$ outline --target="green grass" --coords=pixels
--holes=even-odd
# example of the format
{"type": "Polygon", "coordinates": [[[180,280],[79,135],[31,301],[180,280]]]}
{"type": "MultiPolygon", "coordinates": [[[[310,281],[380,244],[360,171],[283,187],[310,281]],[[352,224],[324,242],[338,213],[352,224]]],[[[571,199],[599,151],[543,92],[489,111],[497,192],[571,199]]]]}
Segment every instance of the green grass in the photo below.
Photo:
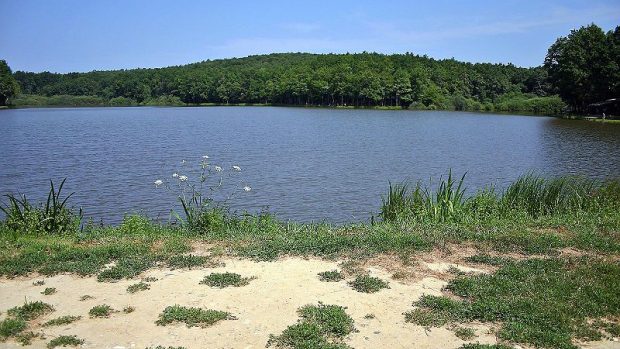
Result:
{"type": "Polygon", "coordinates": [[[58,347],[74,346],[78,346],[84,344],[84,340],[79,338],[78,337],[74,335],[70,336],[66,335],[62,335],[53,339],[47,344],[47,348],[52,349],[58,347]]]}
{"type": "Polygon", "coordinates": [[[212,287],[223,288],[231,286],[238,287],[248,285],[250,281],[254,279],[253,277],[242,277],[241,275],[234,273],[227,272],[223,273],[212,273],[209,275],[204,277],[200,282],[200,284],[204,284],[212,287]]]}
{"type": "Polygon", "coordinates": [[[23,346],[31,345],[32,344],[32,340],[41,336],[41,334],[39,333],[35,333],[31,331],[27,332],[23,332],[19,334],[15,337],[16,341],[19,343],[23,346]]]}
{"type": "Polygon", "coordinates": [[[83,317],[79,316],[66,315],[68,316],[64,316],[53,319],[46,322],[42,325],[43,327],[56,326],[60,326],[69,324],[79,320],[83,317]]]}
{"type": "Polygon", "coordinates": [[[318,275],[320,280],[326,282],[337,282],[342,280],[346,277],[344,277],[343,273],[337,270],[330,270],[332,271],[327,271],[318,273],[318,275]]]}
{"type": "Polygon", "coordinates": [[[500,344],[487,344],[471,343],[467,343],[458,348],[461,349],[515,349],[511,346],[500,344]]]}
{"type": "Polygon", "coordinates": [[[592,337],[591,333],[599,330],[588,323],[588,319],[612,316],[620,314],[620,284],[620,267],[618,263],[585,258],[577,259],[552,259],[533,259],[507,264],[491,275],[461,276],[451,281],[447,289],[465,300],[457,301],[445,297],[425,296],[413,304],[419,308],[405,314],[406,320],[424,326],[441,326],[451,322],[461,322],[478,321],[503,323],[497,335],[500,339],[546,348],[576,348],[572,341],[576,337],[592,337]]]}
{"type": "Polygon", "coordinates": [[[385,288],[390,288],[387,282],[380,279],[376,277],[372,277],[367,275],[358,275],[354,280],[349,282],[349,285],[354,289],[359,292],[368,293],[374,293],[379,291],[385,288]]]}
{"type": "Polygon", "coordinates": [[[457,327],[453,329],[454,334],[460,339],[466,341],[466,340],[470,340],[476,337],[477,337],[474,329],[470,328],[462,327],[457,327]]]}
{"type": "Polygon", "coordinates": [[[45,290],[41,292],[41,294],[46,295],[52,295],[56,293],[57,292],[56,288],[52,288],[48,287],[49,288],[45,288],[45,290]]]}
{"type": "Polygon", "coordinates": [[[185,323],[187,327],[206,327],[211,326],[220,321],[225,320],[232,320],[237,319],[232,314],[223,311],[179,306],[180,305],[175,305],[166,307],[163,312],[159,315],[159,319],[156,321],[156,325],[165,326],[172,323],[179,322],[185,323]]]}
{"type": "Polygon", "coordinates": [[[279,336],[271,335],[266,347],[273,346],[277,348],[306,348],[329,349],[341,349],[350,348],[342,342],[346,336],[355,330],[353,319],[345,312],[346,308],[335,305],[327,305],[320,303],[317,305],[306,305],[298,310],[300,320],[297,324],[290,326],[282,332],[279,336]]]}
{"type": "Polygon", "coordinates": [[[92,318],[105,318],[110,317],[111,313],[115,311],[113,308],[106,304],[101,304],[103,305],[99,305],[95,306],[89,310],[89,316],[92,318]]]}
{"type": "Polygon", "coordinates": [[[197,267],[200,267],[211,264],[211,260],[207,257],[203,256],[189,255],[174,255],[167,259],[167,266],[172,269],[189,269],[197,267]]]}
{"type": "Polygon", "coordinates": [[[150,289],[150,285],[146,283],[142,282],[138,282],[140,283],[133,284],[127,287],[127,292],[132,294],[141,291],[149,290],[150,289]]]}
{"type": "Polygon", "coordinates": [[[20,318],[6,318],[0,322],[0,340],[4,340],[8,338],[16,336],[27,328],[27,324],[25,320],[20,318]]]}
{"type": "Polygon", "coordinates": [[[30,302],[26,301],[23,306],[14,307],[8,310],[7,313],[9,316],[13,317],[27,321],[33,320],[39,317],[50,313],[54,311],[54,307],[51,305],[40,301],[30,302]]]}

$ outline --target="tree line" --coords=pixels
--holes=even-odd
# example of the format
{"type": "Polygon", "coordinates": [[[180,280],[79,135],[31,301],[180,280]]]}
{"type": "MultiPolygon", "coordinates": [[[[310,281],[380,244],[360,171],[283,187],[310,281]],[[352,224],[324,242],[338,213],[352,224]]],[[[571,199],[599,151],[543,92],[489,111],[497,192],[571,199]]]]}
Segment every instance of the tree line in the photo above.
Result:
{"type": "Polygon", "coordinates": [[[592,25],[573,32],[566,38],[560,38],[551,48],[543,66],[524,69],[510,64],[469,63],[448,59],[439,60],[409,53],[388,55],[375,53],[337,54],[284,53],[205,61],[187,65],[150,69],[139,69],[60,74],[47,72],[38,73],[18,71],[11,75],[19,86],[22,96],[15,100],[16,104],[51,104],[64,102],[91,105],[126,105],[236,104],[240,103],[327,106],[516,111],[558,115],[566,105],[557,95],[575,110],[582,110],[589,101],[612,96],[618,92],[618,29],[606,34],[598,26],[592,25]],[[605,51],[612,44],[615,53],[607,53],[606,68],[596,72],[585,82],[591,84],[612,84],[611,88],[596,87],[586,91],[566,92],[567,81],[578,78],[569,74],[575,69],[564,69],[568,61],[573,64],[573,51],[581,47],[581,40],[598,50],[584,50],[583,60],[592,63],[590,59],[594,52],[605,51]],[[605,74],[606,82],[601,82],[601,74],[605,74]]]}

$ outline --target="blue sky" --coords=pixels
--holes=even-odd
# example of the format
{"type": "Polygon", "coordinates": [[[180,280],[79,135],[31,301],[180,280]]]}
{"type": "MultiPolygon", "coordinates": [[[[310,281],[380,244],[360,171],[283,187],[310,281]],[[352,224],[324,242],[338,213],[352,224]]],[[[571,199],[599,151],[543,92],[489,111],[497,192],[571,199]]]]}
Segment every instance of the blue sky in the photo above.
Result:
{"type": "Polygon", "coordinates": [[[518,1],[447,1],[443,0],[423,1],[388,0],[378,1],[351,0],[311,1],[231,1],[87,0],[0,0],[0,59],[6,59],[13,70],[66,72],[177,65],[211,59],[277,52],[368,52],[395,53],[412,52],[438,58],[452,58],[473,62],[511,62],[519,66],[536,66],[542,63],[548,47],[559,36],[565,36],[572,29],[594,22],[608,31],[620,23],[620,0],[518,1]]]}

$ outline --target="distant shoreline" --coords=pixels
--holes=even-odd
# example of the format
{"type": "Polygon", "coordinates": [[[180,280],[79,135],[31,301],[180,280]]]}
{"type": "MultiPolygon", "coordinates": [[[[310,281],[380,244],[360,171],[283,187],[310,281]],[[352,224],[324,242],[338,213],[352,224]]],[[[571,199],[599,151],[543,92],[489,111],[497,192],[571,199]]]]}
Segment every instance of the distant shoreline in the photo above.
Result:
{"type": "MultiPolygon", "coordinates": [[[[227,104],[213,103],[202,103],[198,104],[170,105],[69,105],[13,105],[0,107],[0,109],[44,109],[67,108],[128,108],[151,107],[174,108],[216,107],[272,107],[295,108],[318,109],[347,110],[369,110],[392,111],[434,111],[465,112],[485,114],[512,115],[529,116],[550,117],[554,117],[566,119],[581,119],[582,117],[573,118],[560,115],[539,114],[515,111],[498,111],[476,110],[433,109],[415,108],[404,108],[397,106],[340,106],[281,104],[266,103],[231,103],[227,104]]],[[[607,120],[611,122],[616,120],[607,120]]]]}

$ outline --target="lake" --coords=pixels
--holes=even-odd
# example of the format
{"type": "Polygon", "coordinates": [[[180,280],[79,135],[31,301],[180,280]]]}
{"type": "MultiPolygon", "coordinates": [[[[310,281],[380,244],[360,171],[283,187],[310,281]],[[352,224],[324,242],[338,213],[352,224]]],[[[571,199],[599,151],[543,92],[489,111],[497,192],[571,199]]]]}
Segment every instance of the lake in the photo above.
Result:
{"type": "Polygon", "coordinates": [[[451,169],[457,177],[466,172],[466,188],[471,192],[491,183],[502,188],[522,174],[532,171],[546,175],[574,174],[601,179],[620,175],[620,125],[539,117],[455,112],[310,109],[275,107],[206,107],[164,108],[137,107],[133,108],[68,108],[0,110],[0,194],[21,192],[37,200],[45,199],[51,178],[58,181],[66,177],[66,193],[76,192],[70,202],[84,208],[85,216],[107,223],[118,223],[126,213],[142,213],[166,221],[175,205],[178,182],[171,174],[187,175],[191,183],[199,178],[199,164],[207,154],[211,170],[218,164],[223,172],[214,172],[212,179],[223,175],[222,188],[213,194],[219,197],[233,195],[228,202],[234,210],[255,212],[266,209],[283,219],[308,222],[325,220],[336,223],[366,221],[377,212],[389,182],[437,180],[451,169]],[[157,187],[153,183],[159,179],[170,184],[157,187]],[[241,167],[241,172],[232,171],[232,165],[241,167]],[[253,188],[248,193],[243,190],[244,185],[253,188]]]}

